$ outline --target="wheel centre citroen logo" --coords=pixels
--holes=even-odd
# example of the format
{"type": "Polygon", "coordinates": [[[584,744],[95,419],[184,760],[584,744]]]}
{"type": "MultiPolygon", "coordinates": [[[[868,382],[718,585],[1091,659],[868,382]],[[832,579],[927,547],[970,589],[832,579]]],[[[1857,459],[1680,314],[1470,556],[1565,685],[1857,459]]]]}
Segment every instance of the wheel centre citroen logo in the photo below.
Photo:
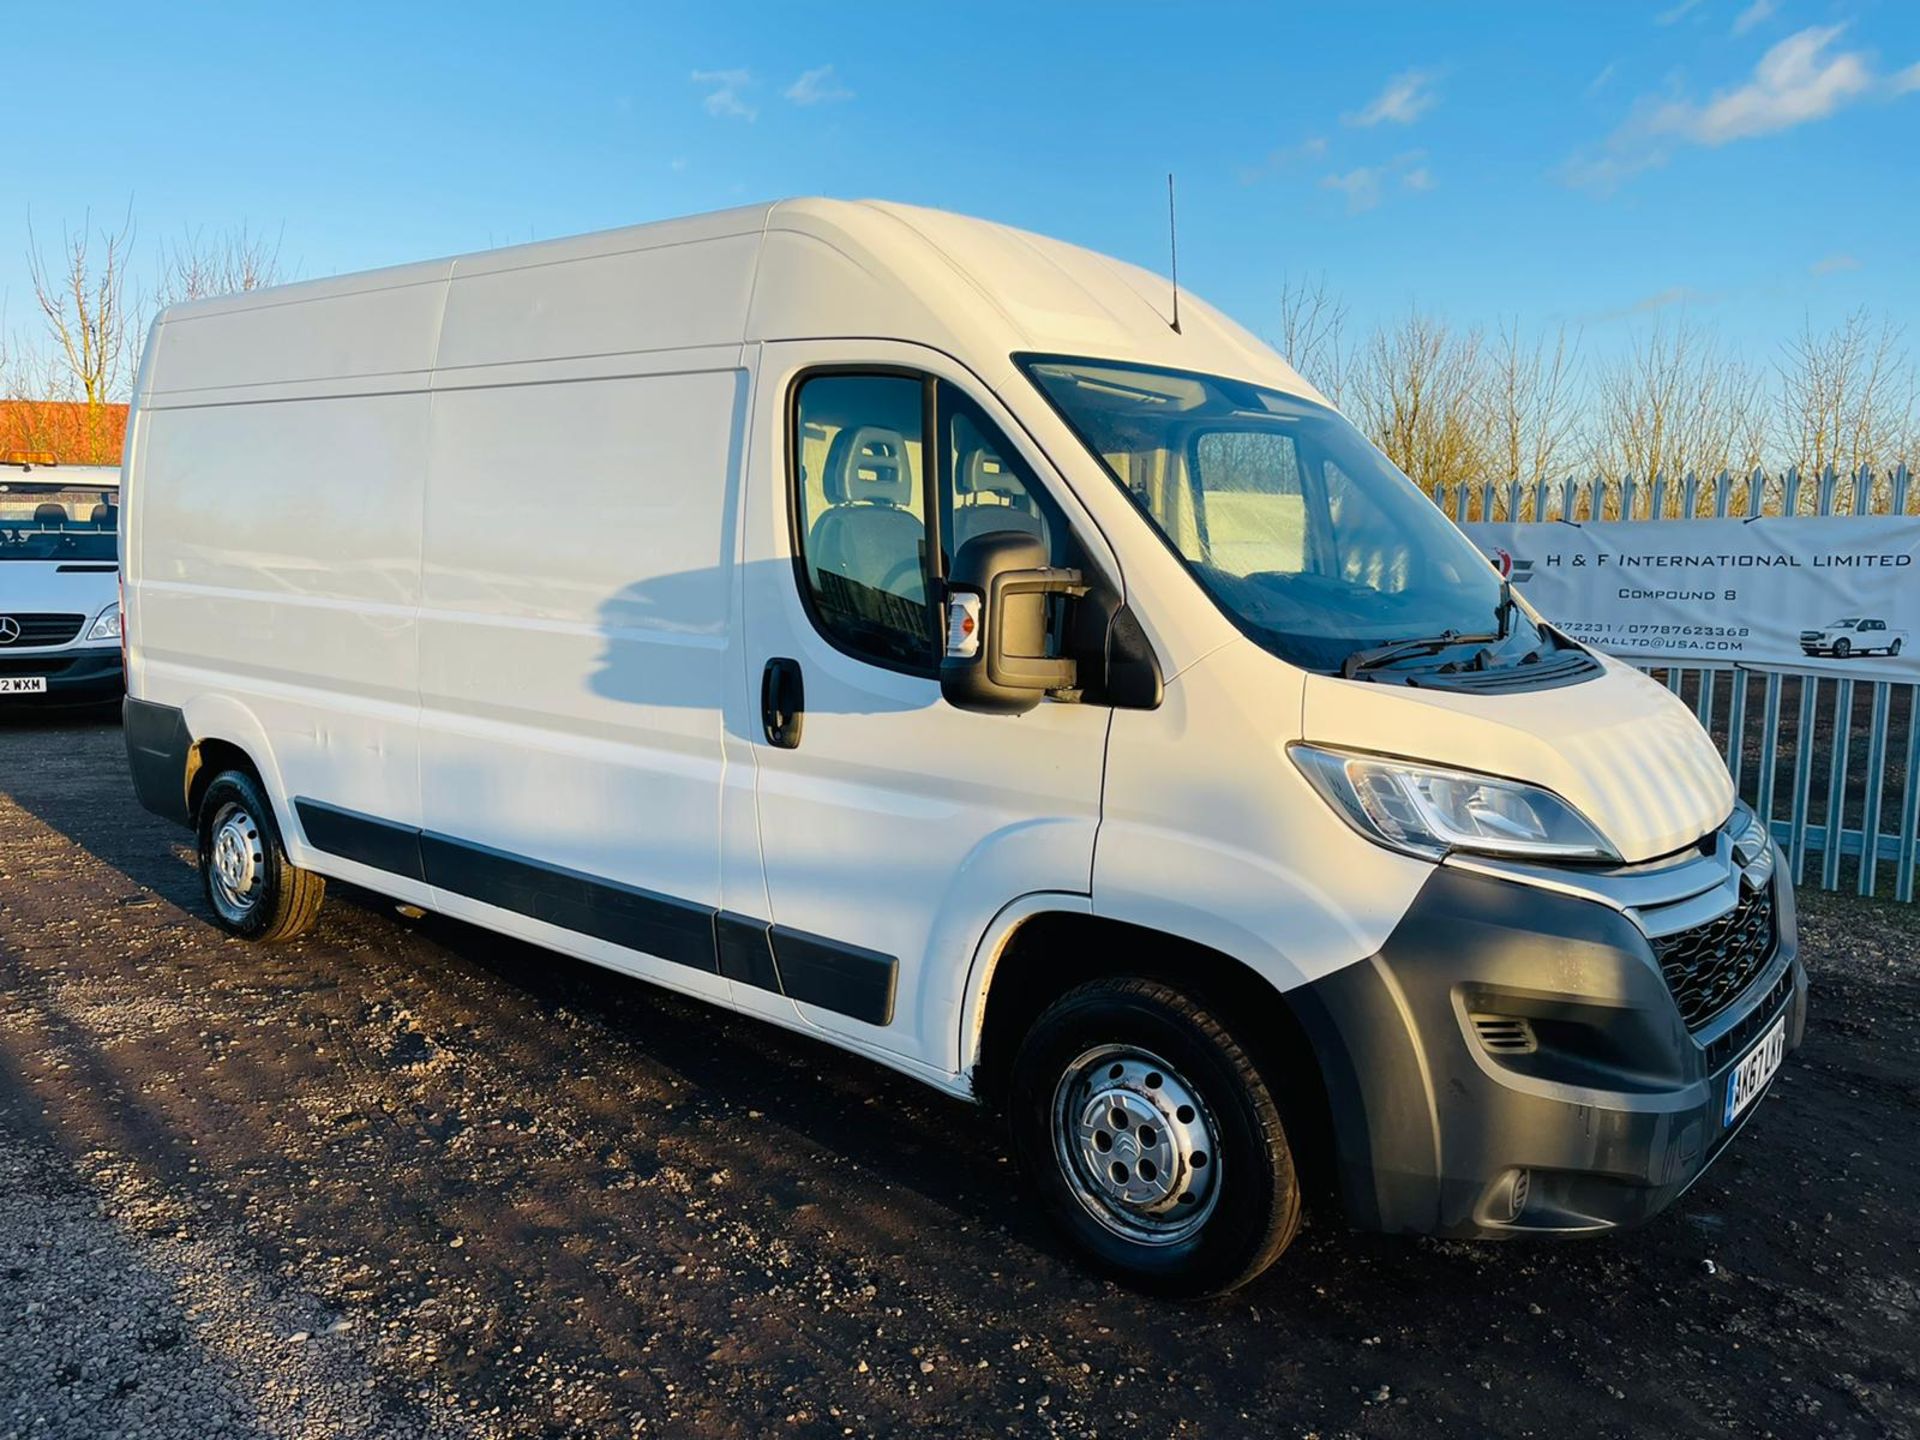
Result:
{"type": "Polygon", "coordinates": [[[11,644],[17,641],[23,632],[19,621],[11,616],[0,616],[0,644],[11,644]]]}

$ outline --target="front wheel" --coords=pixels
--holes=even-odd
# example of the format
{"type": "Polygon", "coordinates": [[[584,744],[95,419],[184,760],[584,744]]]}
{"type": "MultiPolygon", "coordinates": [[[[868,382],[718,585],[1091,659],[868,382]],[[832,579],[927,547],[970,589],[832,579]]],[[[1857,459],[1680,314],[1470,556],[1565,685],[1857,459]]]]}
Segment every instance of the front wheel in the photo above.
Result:
{"type": "Polygon", "coordinates": [[[1850,655],[1852,648],[1850,640],[1843,638],[1836,640],[1832,648],[1833,655],[1837,658],[1845,658],[1850,655]]]}
{"type": "Polygon", "coordinates": [[[1904,642],[1900,639],[1896,639],[1891,644],[1888,650],[1889,656],[1896,657],[1900,655],[1902,651],[1904,642]]]}
{"type": "Polygon", "coordinates": [[[294,939],[310,930],[320,910],[325,878],[294,866],[287,857],[273,813],[256,780],[243,770],[228,770],[215,777],[206,790],[198,811],[199,858],[205,895],[220,927],[246,940],[273,942],[294,939]]]}
{"type": "Polygon", "coordinates": [[[1278,1106],[1260,1071],[1226,1028],[1201,1004],[1168,984],[1139,978],[1112,978],[1082,984],[1053,1003],[1030,1028],[1014,1061],[1008,1098],[1015,1153],[1055,1223],[1096,1266],[1141,1289],[1161,1294],[1193,1296],[1224,1293],[1252,1280],[1275,1260],[1295,1236],[1301,1217],[1301,1192],[1278,1106]]]}

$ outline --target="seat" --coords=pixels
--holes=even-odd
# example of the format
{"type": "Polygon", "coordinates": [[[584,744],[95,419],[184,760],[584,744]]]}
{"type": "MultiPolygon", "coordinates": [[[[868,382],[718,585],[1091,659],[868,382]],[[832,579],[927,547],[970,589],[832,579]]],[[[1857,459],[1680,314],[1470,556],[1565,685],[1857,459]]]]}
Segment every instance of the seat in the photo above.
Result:
{"type": "Polygon", "coordinates": [[[1049,542],[1048,530],[1024,484],[991,449],[981,448],[968,452],[956,471],[952,547],[955,554],[972,539],[980,535],[1010,530],[1049,542]]]}
{"type": "Polygon", "coordinates": [[[47,530],[62,530],[66,528],[68,517],[64,506],[57,502],[42,502],[36,506],[34,513],[34,523],[36,527],[47,530]]]}
{"type": "Polygon", "coordinates": [[[843,576],[861,585],[924,604],[926,591],[922,551],[926,526],[907,507],[916,493],[908,444],[899,431],[877,426],[846,426],[830,444],[821,483],[829,506],[813,521],[808,538],[808,558],[815,570],[843,576]]]}

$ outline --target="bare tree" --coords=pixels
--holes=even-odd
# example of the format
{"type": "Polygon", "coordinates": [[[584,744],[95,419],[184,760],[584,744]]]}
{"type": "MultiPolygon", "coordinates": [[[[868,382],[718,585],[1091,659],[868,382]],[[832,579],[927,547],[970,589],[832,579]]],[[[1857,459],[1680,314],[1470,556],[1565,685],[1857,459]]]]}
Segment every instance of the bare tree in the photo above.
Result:
{"type": "Polygon", "coordinates": [[[1337,406],[1343,404],[1349,361],[1345,346],[1345,328],[1348,315],[1346,304],[1329,291],[1324,274],[1310,281],[1283,280],[1279,304],[1280,331],[1276,346],[1296,371],[1337,406]]]}
{"type": "Polygon", "coordinates": [[[1819,475],[1829,463],[1842,475],[1852,475],[1863,465],[1883,473],[1912,458],[1915,440],[1916,378],[1912,360],[1901,345],[1902,329],[1884,318],[1876,325],[1863,307],[1850,313],[1826,333],[1816,332],[1809,319],[1782,348],[1779,401],[1781,446],[1785,459],[1809,475],[1819,475]]]}
{"type": "Polygon", "coordinates": [[[1682,494],[1681,483],[1688,472],[1707,477],[1725,470],[1743,474],[1763,462],[1766,452],[1767,408],[1761,375],[1724,355],[1711,333],[1684,318],[1640,334],[1624,355],[1598,368],[1593,388],[1589,444],[1592,467],[1600,477],[1615,484],[1631,476],[1643,482],[1666,476],[1670,498],[1682,494]]]}
{"type": "Polygon", "coordinates": [[[1560,326],[1552,334],[1523,338],[1517,319],[1501,323],[1486,353],[1483,396],[1487,449],[1495,469],[1487,478],[1517,481],[1529,486],[1560,477],[1573,458],[1572,452],[1580,417],[1575,386],[1579,338],[1560,326]]]}
{"type": "Polygon", "coordinates": [[[154,309],[158,310],[174,304],[252,290],[280,283],[283,277],[280,259],[281,236],[269,239],[244,226],[209,236],[199,228],[185,233],[177,243],[162,244],[154,309]]]}
{"type": "Polygon", "coordinates": [[[29,222],[29,270],[37,302],[76,398],[86,406],[86,443],[92,460],[104,462],[111,447],[104,409],[124,392],[130,363],[129,326],[125,295],[128,260],[135,232],[130,210],[118,229],[94,229],[89,211],[77,231],[64,228],[58,267],[48,266],[29,222]]]}
{"type": "Polygon", "coordinates": [[[1484,343],[1478,330],[1456,331],[1437,318],[1413,308],[1396,324],[1375,328],[1356,360],[1346,386],[1347,410],[1391,460],[1429,494],[1439,496],[1445,487],[1486,479],[1491,463],[1486,442],[1484,343]]]}

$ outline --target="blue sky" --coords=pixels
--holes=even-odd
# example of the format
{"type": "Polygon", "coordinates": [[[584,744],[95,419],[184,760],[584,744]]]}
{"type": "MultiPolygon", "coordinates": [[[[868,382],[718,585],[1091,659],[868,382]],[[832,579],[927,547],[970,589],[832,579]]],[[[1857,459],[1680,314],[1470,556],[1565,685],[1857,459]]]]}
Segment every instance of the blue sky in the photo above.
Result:
{"type": "Polygon", "coordinates": [[[143,260],[185,228],[248,225],[284,235],[283,259],[303,275],[319,275],[801,193],[892,197],[996,218],[1165,268],[1164,172],[1179,173],[1182,281],[1269,336],[1283,278],[1324,275],[1361,323],[1416,302],[1463,321],[1579,324],[1589,353],[1611,351],[1637,326],[1683,307],[1759,359],[1804,312],[1821,322],[1864,303],[1904,324],[1920,320],[1920,7],[1916,0],[1595,0],[1585,3],[1161,5],[611,5],[92,6],[81,35],[68,5],[3,0],[6,49],[41,61],[10,66],[10,137],[0,209],[0,285],[11,330],[34,321],[24,259],[28,206],[44,240],[91,205],[97,219],[135,206],[143,260]]]}

